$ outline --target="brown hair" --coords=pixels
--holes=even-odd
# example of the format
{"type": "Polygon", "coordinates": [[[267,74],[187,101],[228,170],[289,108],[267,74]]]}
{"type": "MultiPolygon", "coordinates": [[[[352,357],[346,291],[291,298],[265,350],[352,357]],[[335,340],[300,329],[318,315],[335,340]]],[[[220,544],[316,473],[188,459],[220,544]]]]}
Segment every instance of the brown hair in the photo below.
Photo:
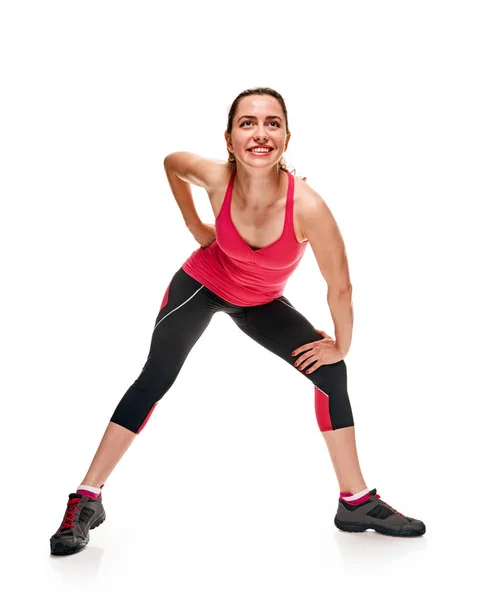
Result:
{"type": "MultiPolygon", "coordinates": [[[[288,116],[285,102],[280,93],[273,89],[268,87],[258,87],[245,90],[238,95],[233,102],[229,110],[227,125],[227,132],[231,135],[233,120],[237,110],[237,107],[241,98],[252,95],[270,95],[278,100],[283,111],[285,118],[286,133],[289,134],[288,116]]],[[[279,163],[279,169],[294,175],[297,171],[295,169],[289,170],[283,156],[279,163]]],[[[228,161],[235,162],[234,155],[228,151],[229,155],[228,161]]],[[[307,178],[299,176],[300,178],[305,180],[307,178]]]]}

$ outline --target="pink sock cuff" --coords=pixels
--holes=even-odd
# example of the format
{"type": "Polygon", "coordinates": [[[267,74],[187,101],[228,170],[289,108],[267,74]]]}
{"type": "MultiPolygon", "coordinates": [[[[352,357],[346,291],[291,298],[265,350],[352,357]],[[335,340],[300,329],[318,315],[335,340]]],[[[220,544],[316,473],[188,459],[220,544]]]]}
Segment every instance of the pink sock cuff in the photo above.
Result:
{"type": "Polygon", "coordinates": [[[80,493],[85,496],[96,499],[100,497],[102,488],[103,488],[104,484],[97,488],[92,486],[86,485],[82,485],[78,486],[77,491],[77,493],[80,493]],[[97,490],[101,490],[99,492],[95,491],[97,490]]]}
{"type": "Polygon", "coordinates": [[[84,490],[81,488],[80,487],[77,491],[77,493],[79,493],[84,496],[90,497],[91,498],[96,499],[100,497],[100,494],[95,494],[89,491],[85,490],[84,490]]]}
{"type": "Polygon", "coordinates": [[[366,489],[362,491],[355,494],[348,492],[340,492],[340,498],[346,502],[353,505],[359,504],[363,502],[369,498],[370,494],[369,489],[366,489]]]}

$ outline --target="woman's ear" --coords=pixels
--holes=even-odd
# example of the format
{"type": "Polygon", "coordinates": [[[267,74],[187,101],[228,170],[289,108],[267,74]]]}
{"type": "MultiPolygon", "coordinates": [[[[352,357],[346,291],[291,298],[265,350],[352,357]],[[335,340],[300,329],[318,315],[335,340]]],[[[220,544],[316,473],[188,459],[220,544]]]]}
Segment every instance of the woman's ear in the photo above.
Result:
{"type": "Polygon", "coordinates": [[[285,141],[285,146],[284,151],[286,151],[289,143],[289,141],[291,137],[291,133],[287,134],[285,141]]]}
{"type": "Polygon", "coordinates": [[[227,150],[232,153],[233,151],[233,149],[231,143],[231,136],[226,130],[224,134],[227,145],[227,150]]]}

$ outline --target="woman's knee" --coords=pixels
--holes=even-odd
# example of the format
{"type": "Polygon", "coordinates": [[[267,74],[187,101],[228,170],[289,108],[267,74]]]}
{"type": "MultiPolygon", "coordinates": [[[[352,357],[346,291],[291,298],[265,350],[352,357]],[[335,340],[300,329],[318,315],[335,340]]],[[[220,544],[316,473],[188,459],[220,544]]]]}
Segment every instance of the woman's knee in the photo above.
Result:
{"type": "Polygon", "coordinates": [[[331,364],[322,365],[308,377],[313,381],[313,383],[320,385],[329,389],[333,389],[345,386],[347,385],[347,370],[345,361],[341,359],[341,361],[331,364]]]}
{"type": "Polygon", "coordinates": [[[111,420],[112,421],[138,434],[144,426],[151,415],[158,401],[163,397],[173,384],[178,374],[177,372],[166,372],[162,371],[161,366],[152,364],[147,362],[140,375],[127,391],[117,406],[111,420]]]}
{"type": "Polygon", "coordinates": [[[347,371],[344,359],[336,363],[329,365],[324,365],[312,374],[311,377],[315,387],[314,391],[315,413],[319,427],[322,432],[334,430],[354,425],[351,406],[347,388],[347,371]],[[316,377],[313,376],[317,373],[316,377]]]}

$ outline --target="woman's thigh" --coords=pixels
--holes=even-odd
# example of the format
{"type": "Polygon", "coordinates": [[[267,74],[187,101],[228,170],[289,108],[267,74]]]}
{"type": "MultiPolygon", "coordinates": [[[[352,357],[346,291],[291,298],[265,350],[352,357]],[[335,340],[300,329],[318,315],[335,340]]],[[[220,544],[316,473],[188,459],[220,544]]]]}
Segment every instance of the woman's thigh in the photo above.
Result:
{"type": "Polygon", "coordinates": [[[299,355],[292,357],[292,352],[299,347],[311,342],[321,340],[322,336],[316,331],[314,326],[283,296],[268,304],[251,307],[245,307],[242,319],[236,319],[232,316],[238,326],[244,333],[264,347],[284,360],[294,368],[302,375],[310,380],[318,390],[315,394],[316,404],[316,412],[320,421],[318,411],[322,413],[320,426],[322,430],[333,429],[353,425],[353,419],[347,389],[347,372],[344,360],[328,365],[323,365],[309,374],[294,367],[299,355]]]}
{"type": "Polygon", "coordinates": [[[180,268],[175,274],[166,289],[159,312],[156,318],[152,334],[150,348],[148,357],[152,362],[168,360],[174,363],[183,362],[210,322],[217,308],[205,291],[205,286],[194,279],[180,268]]]}

